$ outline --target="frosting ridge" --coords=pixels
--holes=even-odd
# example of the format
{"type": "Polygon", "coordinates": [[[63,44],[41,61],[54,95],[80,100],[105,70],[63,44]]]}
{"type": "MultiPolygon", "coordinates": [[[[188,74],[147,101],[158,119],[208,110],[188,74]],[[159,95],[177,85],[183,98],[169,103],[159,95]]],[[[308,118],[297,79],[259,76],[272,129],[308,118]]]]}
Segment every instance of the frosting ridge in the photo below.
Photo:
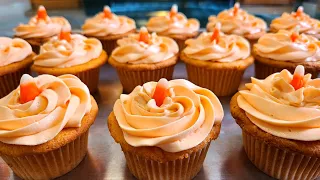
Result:
{"type": "Polygon", "coordinates": [[[13,38],[13,39],[5,37],[0,37],[0,66],[4,66],[17,62],[24,60],[27,57],[32,54],[32,49],[29,43],[22,39],[18,38],[13,38]]]}

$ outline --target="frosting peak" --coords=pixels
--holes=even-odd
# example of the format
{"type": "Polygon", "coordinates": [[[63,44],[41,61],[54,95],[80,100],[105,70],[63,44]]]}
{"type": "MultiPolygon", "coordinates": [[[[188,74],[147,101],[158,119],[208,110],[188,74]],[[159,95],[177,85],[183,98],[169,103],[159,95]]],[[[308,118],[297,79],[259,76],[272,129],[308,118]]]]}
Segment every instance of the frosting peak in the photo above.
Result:
{"type": "Polygon", "coordinates": [[[60,132],[65,128],[80,127],[83,118],[91,109],[91,102],[89,90],[76,76],[70,75],[65,75],[58,77],[47,75],[41,75],[36,78],[34,78],[25,75],[19,87],[8,95],[0,100],[0,141],[8,144],[25,145],[37,145],[45,143],[51,140],[60,132]],[[21,99],[33,92],[33,88],[37,88],[41,90],[41,92],[27,102],[20,103],[21,99]],[[31,88],[24,83],[35,83],[31,88]]]}
{"type": "Polygon", "coordinates": [[[32,49],[29,43],[22,39],[18,38],[11,39],[11,38],[4,37],[0,37],[0,66],[4,66],[17,62],[24,60],[27,57],[32,54],[32,49]]]}
{"type": "Polygon", "coordinates": [[[168,152],[179,152],[196,146],[202,142],[209,134],[215,123],[220,123],[223,117],[223,109],[218,99],[211,91],[197,86],[186,80],[172,80],[168,82],[168,96],[165,97],[162,105],[158,106],[154,97],[154,93],[160,93],[156,90],[157,82],[150,82],[146,83],[142,86],[138,86],[128,95],[121,95],[119,100],[117,100],[114,106],[114,113],[119,124],[123,132],[126,142],[131,145],[136,147],[143,146],[156,146],[168,152]]]}

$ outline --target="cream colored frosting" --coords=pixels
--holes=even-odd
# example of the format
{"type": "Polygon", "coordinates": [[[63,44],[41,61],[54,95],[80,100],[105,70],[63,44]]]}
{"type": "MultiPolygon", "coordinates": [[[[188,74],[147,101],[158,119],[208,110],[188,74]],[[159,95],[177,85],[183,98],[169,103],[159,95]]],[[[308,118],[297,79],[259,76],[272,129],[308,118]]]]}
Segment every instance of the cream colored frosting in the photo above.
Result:
{"type": "Polygon", "coordinates": [[[166,37],[158,36],[154,33],[149,35],[149,43],[144,43],[146,42],[139,41],[139,34],[132,34],[125,38],[121,39],[117,42],[119,46],[113,51],[111,57],[120,63],[139,64],[146,64],[157,63],[168,59],[176,55],[179,51],[177,43],[173,39],[166,37]]]}
{"type": "Polygon", "coordinates": [[[193,18],[188,19],[185,15],[181,13],[177,13],[174,17],[170,17],[170,15],[153,17],[150,18],[146,26],[147,26],[148,31],[153,32],[161,33],[162,35],[183,34],[191,34],[198,31],[200,27],[200,24],[198,20],[193,18]]]}
{"type": "Polygon", "coordinates": [[[213,42],[211,39],[213,32],[203,32],[198,38],[194,39],[190,39],[185,42],[187,46],[183,51],[187,56],[194,59],[206,61],[223,62],[232,62],[238,60],[244,59],[250,56],[250,45],[248,41],[242,37],[235,35],[226,35],[221,32],[218,43],[214,40],[213,42]]]}
{"type": "Polygon", "coordinates": [[[0,66],[4,66],[17,62],[24,60],[27,57],[32,54],[32,49],[29,43],[22,39],[18,38],[11,39],[11,38],[4,37],[0,37],[0,66]]]}
{"type": "Polygon", "coordinates": [[[310,16],[302,12],[301,16],[296,16],[296,15],[295,11],[291,13],[284,13],[279,17],[273,20],[270,25],[270,28],[276,30],[276,31],[283,30],[294,30],[298,25],[300,28],[300,33],[303,33],[311,35],[318,36],[319,38],[320,30],[320,21],[316,19],[311,18],[310,16]]]}
{"type": "Polygon", "coordinates": [[[75,76],[71,75],[65,75],[58,77],[47,75],[41,75],[33,79],[33,80],[42,93],[33,100],[23,104],[20,104],[20,86],[8,95],[0,100],[0,141],[9,144],[34,146],[45,143],[51,140],[65,128],[80,127],[83,118],[91,109],[91,101],[89,91],[85,84],[75,76]]]}
{"type": "Polygon", "coordinates": [[[132,19],[125,16],[117,16],[116,14],[112,14],[112,18],[111,19],[107,18],[104,17],[104,13],[102,12],[91,18],[86,20],[84,25],[82,26],[83,32],[85,35],[101,37],[103,36],[114,35],[123,34],[133,30],[136,29],[135,21],[132,19]]]}
{"type": "Polygon", "coordinates": [[[60,32],[63,26],[64,27],[68,30],[71,31],[71,26],[68,21],[63,17],[48,17],[44,20],[42,19],[38,19],[37,16],[33,16],[35,17],[32,17],[28,23],[29,24],[21,24],[17,26],[14,30],[15,30],[15,35],[19,37],[24,39],[33,38],[48,38],[56,35],[60,33],[60,32]]]}
{"type": "Polygon", "coordinates": [[[102,51],[102,45],[100,41],[94,38],[87,38],[81,35],[77,34],[72,34],[70,43],[65,40],[60,40],[57,36],[52,38],[51,40],[41,46],[39,55],[34,58],[34,64],[38,66],[49,67],[64,68],[82,64],[88,62],[93,59],[97,58],[101,55],[102,51]]]}
{"type": "Polygon", "coordinates": [[[266,23],[260,18],[254,16],[241,9],[239,9],[237,14],[235,15],[233,14],[234,8],[232,8],[228,10],[225,10],[219,13],[218,16],[210,16],[208,20],[207,29],[209,31],[213,31],[214,28],[219,21],[221,24],[221,31],[228,34],[235,34],[243,36],[243,35],[259,33],[260,32],[266,31],[267,27],[266,23]]]}
{"type": "Polygon", "coordinates": [[[263,36],[259,39],[257,44],[254,45],[255,51],[260,57],[270,58],[274,60],[285,61],[297,62],[301,62],[320,61],[320,41],[313,37],[304,34],[300,34],[297,39],[293,42],[291,39],[292,32],[284,30],[281,30],[277,33],[269,33],[263,36]]]}
{"type": "Polygon", "coordinates": [[[264,80],[258,80],[252,77],[252,83],[246,84],[247,90],[240,91],[237,101],[240,108],[244,110],[250,121],[266,132],[279,137],[290,139],[305,141],[311,141],[320,140],[320,79],[312,79],[310,74],[303,76],[304,86],[296,91],[290,83],[294,77],[288,70],[284,70],[279,73],[272,74],[264,80]]]}
{"type": "Polygon", "coordinates": [[[157,84],[156,82],[150,82],[146,83],[142,86],[138,86],[128,95],[122,94],[115,104],[113,109],[117,120],[123,132],[126,142],[134,147],[145,146],[156,146],[168,152],[178,152],[189,149],[198,145],[208,136],[215,123],[220,123],[224,115],[222,106],[218,99],[211,91],[197,86],[186,80],[181,79],[169,81],[169,97],[166,97],[163,104],[159,107],[157,106],[155,100],[151,98],[157,84]]]}

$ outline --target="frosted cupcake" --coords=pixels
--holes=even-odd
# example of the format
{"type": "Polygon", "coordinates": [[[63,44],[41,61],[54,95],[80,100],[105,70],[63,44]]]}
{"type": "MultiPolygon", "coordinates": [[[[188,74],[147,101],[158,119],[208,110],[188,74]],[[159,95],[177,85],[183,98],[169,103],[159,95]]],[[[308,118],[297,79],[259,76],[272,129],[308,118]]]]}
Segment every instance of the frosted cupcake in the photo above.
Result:
{"type": "Polygon", "coordinates": [[[274,33],[269,33],[260,38],[257,44],[255,44],[253,50],[253,54],[255,58],[255,69],[257,78],[265,78],[270,75],[274,73],[279,72],[284,69],[288,70],[292,73],[297,65],[303,65],[305,68],[307,73],[311,73],[314,78],[318,76],[318,73],[320,69],[320,41],[317,39],[311,36],[303,34],[299,34],[297,30],[294,32],[283,30],[278,31],[280,32],[274,33]]]}
{"type": "Polygon", "coordinates": [[[286,13],[286,12],[281,15],[281,17],[279,17],[273,20],[270,25],[270,31],[273,32],[277,32],[280,30],[286,30],[293,31],[298,26],[300,27],[299,32],[299,33],[303,33],[317,38],[320,39],[320,21],[316,19],[312,18],[308,15],[304,13],[303,9],[304,8],[300,6],[297,10],[296,12],[286,13]]]}
{"type": "Polygon", "coordinates": [[[22,39],[18,38],[13,39],[5,37],[0,37],[0,98],[1,98],[7,95],[19,85],[20,79],[23,74],[30,73],[30,68],[34,54],[31,47],[29,43],[22,39]]]}
{"type": "Polygon", "coordinates": [[[300,64],[296,69],[293,75],[287,70],[283,70],[279,73],[273,74],[262,80],[252,78],[252,82],[246,85],[246,90],[242,90],[232,98],[230,110],[238,125],[242,128],[243,144],[248,157],[255,166],[270,176],[279,179],[316,179],[320,173],[319,161],[320,153],[320,125],[319,121],[320,93],[320,79],[311,79],[311,74],[304,75],[304,68],[300,64]]]}
{"type": "Polygon", "coordinates": [[[17,26],[14,30],[15,32],[15,36],[23,39],[30,43],[35,53],[39,53],[40,46],[54,36],[58,35],[61,30],[63,26],[69,31],[71,31],[71,27],[69,23],[65,18],[61,17],[49,17],[44,7],[40,6],[38,10],[37,15],[31,18],[28,24],[21,24],[17,26]]]}
{"type": "Polygon", "coordinates": [[[54,37],[43,45],[41,47],[39,55],[34,57],[34,63],[31,69],[39,74],[49,74],[57,76],[65,74],[72,74],[78,76],[88,87],[91,93],[95,92],[97,90],[99,79],[99,74],[100,68],[107,60],[107,54],[103,51],[102,46],[100,41],[94,38],[87,38],[79,34],[70,34],[70,32],[64,29],[63,29],[59,35],[59,36],[54,37]]]}
{"type": "Polygon", "coordinates": [[[85,156],[87,151],[88,137],[88,132],[96,117],[98,112],[98,107],[93,97],[91,97],[88,88],[76,77],[72,75],[65,75],[58,77],[47,75],[41,75],[36,78],[23,74],[19,87],[0,100],[1,121],[0,126],[0,154],[3,160],[8,164],[15,174],[23,179],[53,179],[67,173],[77,166],[85,156]]]}
{"type": "Polygon", "coordinates": [[[151,17],[146,25],[149,32],[155,32],[159,35],[163,36],[167,36],[174,39],[178,44],[179,45],[179,49],[182,50],[185,46],[185,40],[195,37],[198,35],[200,24],[198,20],[193,18],[189,19],[183,14],[178,12],[178,8],[177,5],[173,5],[170,12],[165,15],[166,16],[151,17]]]}
{"type": "Polygon", "coordinates": [[[200,171],[210,145],[211,141],[216,139],[220,132],[221,122],[224,115],[222,106],[217,97],[209,90],[195,85],[186,80],[181,79],[168,81],[162,78],[159,82],[150,82],[146,83],[142,86],[138,86],[128,95],[122,94],[115,104],[113,110],[109,116],[108,121],[108,125],[111,136],[120,144],[126,159],[128,167],[132,174],[139,179],[147,179],[151,177],[155,179],[192,179],[200,171]]]}
{"type": "Polygon", "coordinates": [[[186,48],[181,52],[180,59],[186,63],[188,78],[190,81],[202,87],[208,88],[218,96],[226,96],[231,95],[236,92],[241,82],[243,74],[247,67],[251,65],[254,60],[252,56],[250,56],[250,43],[244,38],[237,35],[227,35],[221,32],[220,31],[220,23],[218,23],[213,32],[205,32],[195,39],[190,39],[186,41],[186,48]]]}
{"type": "Polygon", "coordinates": [[[85,36],[89,37],[93,37],[99,39],[101,42],[105,51],[108,53],[106,54],[111,54],[112,50],[117,46],[117,40],[127,36],[131,33],[133,33],[136,31],[136,27],[135,22],[134,20],[125,16],[119,16],[111,12],[109,6],[105,6],[103,12],[98,13],[97,15],[92,18],[87,19],[82,27],[83,33],[85,36]]]}
{"type": "Polygon", "coordinates": [[[114,50],[109,60],[109,64],[116,68],[119,77],[123,87],[123,92],[131,92],[136,86],[141,85],[147,82],[152,81],[157,81],[162,78],[172,79],[175,64],[177,63],[179,50],[178,46],[174,40],[168,37],[161,36],[157,36],[156,33],[149,34],[146,28],[142,27],[139,34],[132,34],[125,38],[119,40],[118,43],[119,46],[114,50]]]}
{"type": "Polygon", "coordinates": [[[253,45],[260,37],[266,33],[267,26],[265,22],[260,18],[256,17],[241,9],[239,3],[235,3],[234,7],[230,9],[222,11],[216,16],[210,16],[208,22],[207,27],[207,31],[212,32],[217,22],[221,23],[221,31],[226,34],[233,34],[245,37],[253,45]]]}

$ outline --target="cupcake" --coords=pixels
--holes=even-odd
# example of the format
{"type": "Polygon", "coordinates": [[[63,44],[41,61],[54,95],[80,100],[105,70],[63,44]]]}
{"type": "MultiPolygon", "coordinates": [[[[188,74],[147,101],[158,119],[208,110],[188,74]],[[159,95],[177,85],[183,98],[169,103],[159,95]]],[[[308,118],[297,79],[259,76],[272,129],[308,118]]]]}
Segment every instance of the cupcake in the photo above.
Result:
{"type": "Polygon", "coordinates": [[[178,8],[177,5],[173,5],[170,12],[166,13],[166,15],[164,16],[151,17],[147,23],[147,29],[151,32],[155,32],[159,35],[163,36],[167,36],[173,39],[178,43],[180,51],[181,50],[185,47],[185,40],[196,37],[197,36],[199,31],[200,25],[199,21],[196,19],[187,19],[187,17],[183,14],[178,12],[178,8]]]}
{"type": "Polygon", "coordinates": [[[320,79],[311,79],[311,74],[304,75],[304,66],[298,65],[293,75],[287,70],[283,70],[279,73],[273,74],[263,80],[252,78],[252,82],[246,85],[246,90],[242,90],[232,98],[230,110],[238,125],[242,128],[243,144],[248,157],[255,166],[268,175],[278,179],[316,179],[320,173],[319,161],[320,153],[320,138],[319,134],[320,125],[319,121],[320,93],[320,79]]]}
{"type": "Polygon", "coordinates": [[[58,77],[47,75],[40,75],[36,79],[26,74],[22,76],[19,87],[0,100],[1,121],[0,128],[0,155],[17,176],[23,179],[52,179],[63,175],[67,173],[77,166],[82,160],[86,154],[88,141],[88,132],[96,117],[98,112],[98,107],[95,100],[90,94],[88,89],[76,76],[70,75],[65,75],[58,77]]]}
{"type": "Polygon", "coordinates": [[[179,50],[178,46],[174,40],[168,37],[159,36],[155,33],[149,34],[146,28],[142,27],[139,34],[132,34],[125,38],[118,40],[118,47],[114,50],[109,59],[109,64],[116,68],[118,75],[123,87],[123,91],[128,93],[132,91],[136,86],[141,85],[147,82],[152,81],[157,81],[162,78],[171,79],[173,74],[175,64],[177,63],[179,50]]]}
{"type": "Polygon", "coordinates": [[[38,10],[37,15],[31,18],[28,24],[21,24],[19,25],[14,29],[15,33],[15,37],[17,37],[21,38],[25,40],[30,44],[31,44],[32,48],[35,53],[39,53],[40,46],[47,41],[52,37],[58,35],[61,30],[62,27],[66,27],[69,32],[71,29],[71,27],[68,21],[63,17],[54,17],[56,16],[50,17],[48,16],[46,10],[43,6],[40,6],[38,10]]]}
{"type": "Polygon", "coordinates": [[[233,34],[245,37],[251,44],[252,45],[257,42],[257,41],[260,37],[266,33],[267,26],[265,21],[264,21],[260,18],[256,17],[241,9],[239,3],[235,3],[234,7],[230,9],[222,11],[216,16],[210,16],[208,20],[207,29],[207,31],[211,32],[213,31],[216,24],[216,23],[220,22],[221,24],[221,31],[226,34],[233,34]]]}
{"type": "Polygon", "coordinates": [[[118,15],[112,13],[109,7],[110,6],[105,6],[104,11],[99,13],[95,16],[92,18],[87,19],[82,27],[83,33],[84,35],[88,37],[92,37],[96,38],[100,40],[102,44],[104,49],[107,53],[107,54],[111,54],[112,50],[117,46],[117,40],[126,37],[131,33],[133,33],[136,31],[136,27],[135,22],[134,20],[125,16],[116,16],[118,15]]]}
{"type": "Polygon", "coordinates": [[[167,81],[166,79],[162,79],[158,82],[150,82],[146,83],[142,86],[138,86],[128,95],[122,94],[115,104],[113,110],[109,116],[108,121],[109,131],[116,142],[120,144],[126,159],[127,165],[132,174],[138,179],[169,179],[191,179],[197,175],[201,168],[212,140],[216,139],[220,132],[221,122],[224,115],[222,106],[217,97],[209,90],[195,85],[188,81],[183,79],[167,81]]]}
{"type": "Polygon", "coordinates": [[[303,12],[303,8],[301,5],[297,10],[296,12],[291,12],[290,14],[285,12],[279,17],[273,20],[270,25],[270,31],[273,32],[277,32],[280,30],[286,30],[293,31],[298,26],[300,27],[299,32],[299,33],[303,33],[309,35],[310,35],[318,39],[320,39],[320,21],[311,17],[303,12]]]}
{"type": "Polygon", "coordinates": [[[97,90],[99,79],[99,74],[100,68],[107,60],[107,54],[103,51],[102,46],[100,41],[94,38],[87,38],[79,34],[69,34],[71,33],[64,28],[58,36],[54,37],[43,45],[41,47],[39,55],[34,57],[34,63],[31,69],[39,74],[50,74],[56,76],[67,74],[72,74],[78,76],[88,87],[91,93],[95,92],[97,90]]]}
{"type": "Polygon", "coordinates": [[[259,39],[258,43],[254,45],[253,54],[255,58],[255,67],[256,77],[261,79],[265,78],[274,73],[279,72],[284,69],[288,69],[292,74],[296,66],[300,64],[304,66],[306,70],[306,72],[312,74],[313,78],[316,78],[320,69],[320,41],[317,39],[311,36],[303,34],[299,34],[297,29],[295,32],[281,30],[276,33],[269,33],[263,36],[259,39]]]}
{"type": "Polygon", "coordinates": [[[30,45],[25,40],[18,38],[13,38],[13,39],[5,37],[0,37],[0,98],[1,98],[7,95],[19,85],[20,79],[23,74],[30,73],[30,68],[34,54],[30,45]]]}
{"type": "Polygon", "coordinates": [[[186,63],[188,78],[190,81],[200,86],[211,90],[218,96],[226,96],[231,95],[236,92],[241,82],[243,74],[247,67],[251,65],[254,60],[252,56],[250,56],[250,43],[244,38],[237,35],[227,35],[221,32],[220,31],[220,23],[218,23],[212,32],[205,32],[195,39],[190,39],[186,41],[186,48],[181,52],[180,59],[186,63]]]}

